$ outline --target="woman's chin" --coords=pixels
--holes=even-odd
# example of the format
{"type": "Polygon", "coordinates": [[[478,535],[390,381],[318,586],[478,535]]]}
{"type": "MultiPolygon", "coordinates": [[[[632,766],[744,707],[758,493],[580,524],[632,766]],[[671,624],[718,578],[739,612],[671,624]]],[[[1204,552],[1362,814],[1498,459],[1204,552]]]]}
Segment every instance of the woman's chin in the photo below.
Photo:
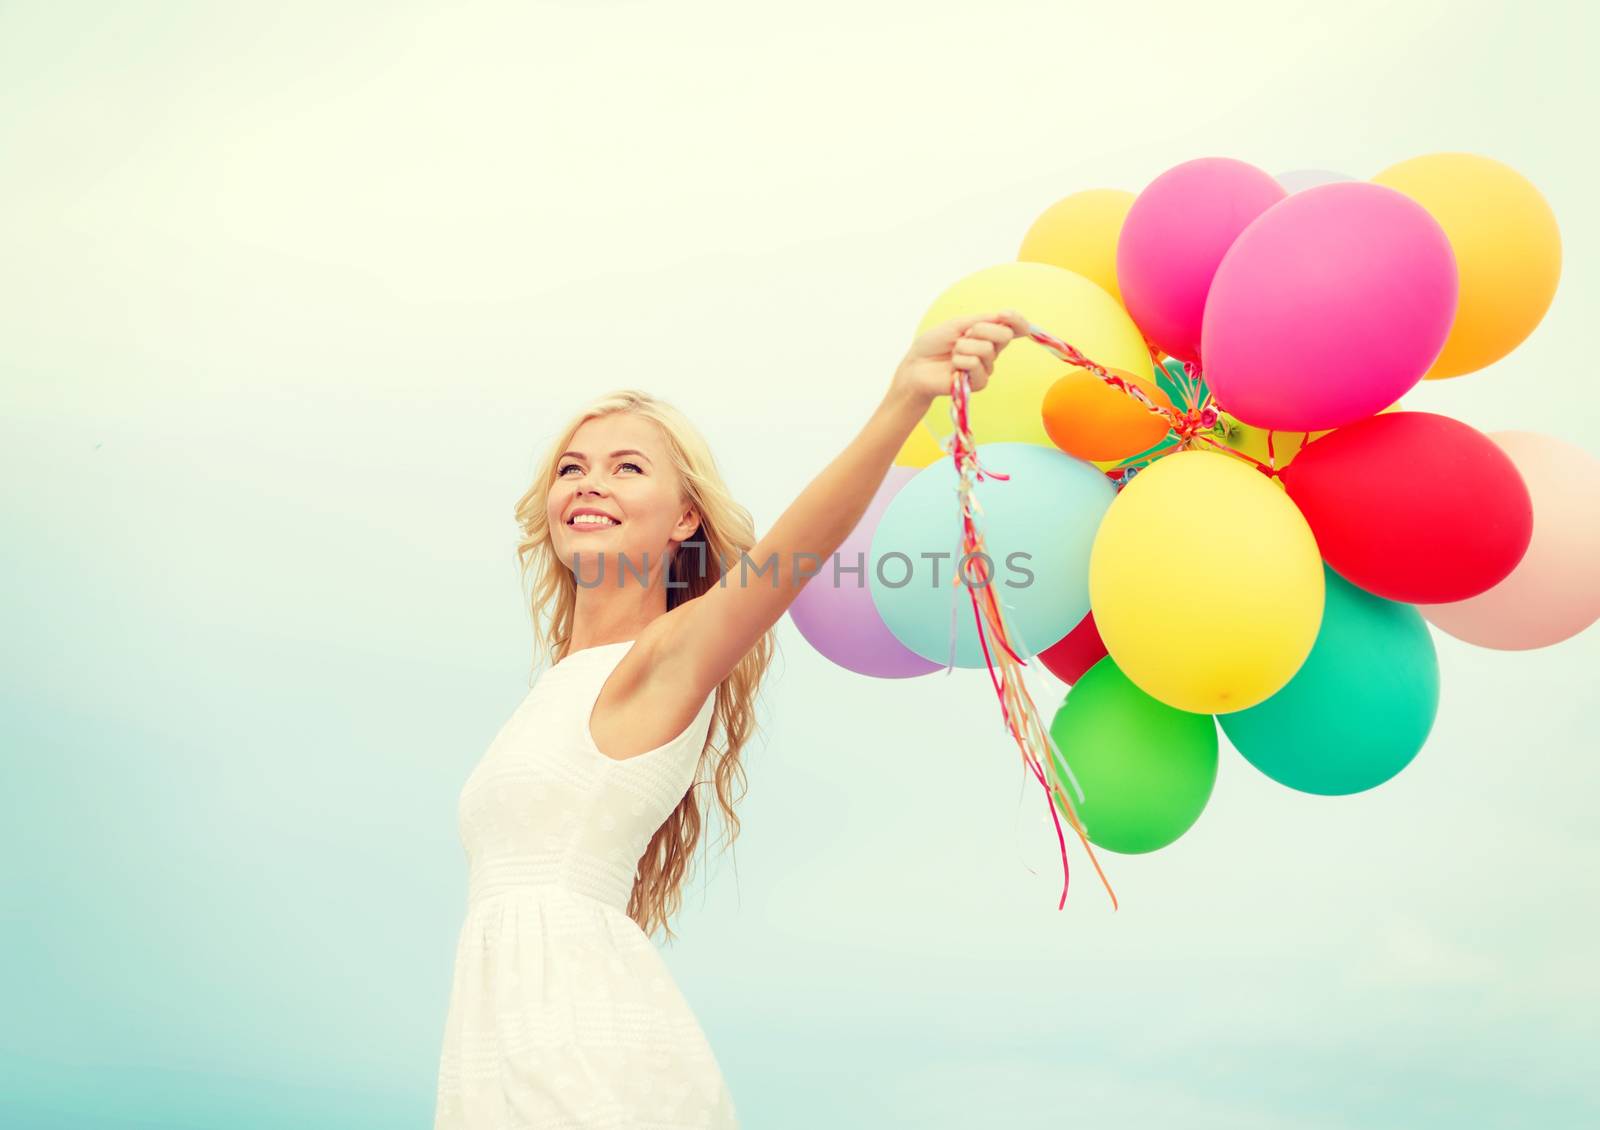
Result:
{"type": "Polygon", "coordinates": [[[562,560],[570,566],[576,561],[590,567],[590,563],[603,563],[609,574],[619,570],[624,577],[645,576],[657,569],[664,558],[664,551],[639,549],[626,543],[620,538],[604,535],[580,535],[566,538],[559,552],[562,560]]]}

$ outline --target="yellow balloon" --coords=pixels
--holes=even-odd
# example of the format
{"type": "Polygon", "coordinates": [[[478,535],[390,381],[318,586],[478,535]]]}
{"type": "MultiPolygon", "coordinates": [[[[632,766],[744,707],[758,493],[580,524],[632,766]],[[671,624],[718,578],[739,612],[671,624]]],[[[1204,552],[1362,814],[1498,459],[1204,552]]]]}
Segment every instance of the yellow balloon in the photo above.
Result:
{"type": "Polygon", "coordinates": [[[1135,200],[1135,193],[1114,189],[1091,189],[1072,194],[1057,201],[1038,217],[1026,233],[1017,260],[1045,263],[1071,270],[1093,281],[1122,303],[1116,268],[1116,251],[1124,221],[1135,200]]]}
{"type": "MultiPolygon", "coordinates": [[[[1331,429],[1307,433],[1265,429],[1243,423],[1224,413],[1223,420],[1225,431],[1220,441],[1233,449],[1280,470],[1288,465],[1307,444],[1330,433],[1331,429]]],[[[1382,414],[1402,409],[1402,403],[1398,401],[1377,414],[1382,414]]]]}
{"type": "Polygon", "coordinates": [[[893,460],[895,465],[921,469],[930,465],[947,454],[924,426],[920,424],[910,434],[893,460]]]}
{"type": "Polygon", "coordinates": [[[1325,594],[1324,571],[1315,539],[1302,514],[1281,487],[1241,459],[1216,452],[1184,451],[1160,459],[1129,481],[1109,508],[1096,535],[1089,564],[1090,599],[1095,622],[1110,655],[1136,685],[1165,704],[1196,713],[1230,713],[1256,705],[1281,689],[1305,662],[1320,628],[1325,594]]]}
{"type": "Polygon", "coordinates": [[[1298,432],[1270,431],[1224,416],[1226,431],[1220,440],[1229,447],[1261,462],[1280,468],[1287,466],[1306,444],[1329,433],[1326,431],[1298,432]]]}
{"type": "MultiPolygon", "coordinates": [[[[1014,309],[1042,329],[1073,346],[1096,363],[1154,378],[1149,350],[1133,321],[1108,293],[1079,274],[1044,263],[1007,262],[979,270],[950,286],[935,300],[917,328],[917,333],[954,318],[1014,309]]],[[[1032,340],[1023,339],[1010,342],[996,360],[989,384],[969,400],[969,419],[976,444],[1006,441],[1052,445],[1043,424],[1042,403],[1049,388],[1064,374],[1078,370],[1032,340]]],[[[944,440],[952,431],[949,396],[938,396],[923,417],[935,435],[944,440]]]]}
{"type": "Polygon", "coordinates": [[[1468,153],[1438,153],[1400,162],[1372,178],[1374,182],[1401,191],[1421,204],[1443,228],[1454,251],[1459,277],[1459,299],[1453,326],[1439,358],[1425,376],[1432,380],[1475,372],[1505,356],[1531,333],[1551,305],[1561,270],[1560,234],[1553,211],[1535,186],[1515,170],[1493,159],[1468,153]]]}

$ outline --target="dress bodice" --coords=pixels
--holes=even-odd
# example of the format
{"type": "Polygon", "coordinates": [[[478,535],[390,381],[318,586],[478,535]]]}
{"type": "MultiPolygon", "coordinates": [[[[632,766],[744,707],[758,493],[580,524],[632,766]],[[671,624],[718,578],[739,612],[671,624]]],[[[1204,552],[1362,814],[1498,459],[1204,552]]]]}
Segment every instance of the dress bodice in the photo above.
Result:
{"type": "Polygon", "coordinates": [[[493,740],[461,790],[458,809],[460,835],[468,860],[469,906],[509,892],[555,885],[625,910],[638,865],[653,835],[682,799],[693,780],[710,726],[715,700],[714,689],[685,729],[665,744],[630,758],[614,759],[598,750],[588,723],[603,686],[636,641],[628,640],[573,651],[543,672],[493,740]]]}

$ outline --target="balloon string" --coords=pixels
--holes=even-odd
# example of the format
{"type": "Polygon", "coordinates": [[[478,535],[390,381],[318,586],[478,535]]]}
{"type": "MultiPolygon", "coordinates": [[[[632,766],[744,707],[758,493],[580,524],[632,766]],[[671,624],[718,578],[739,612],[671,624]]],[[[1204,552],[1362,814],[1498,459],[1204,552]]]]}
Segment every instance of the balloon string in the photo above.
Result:
{"type": "Polygon", "coordinates": [[[1276,478],[1280,474],[1277,469],[1250,456],[1226,445],[1209,436],[1198,435],[1193,438],[1206,443],[1224,453],[1232,455],[1251,464],[1259,471],[1271,478],[1276,478]]]}
{"type": "Polygon", "coordinates": [[[1132,397],[1150,412],[1161,416],[1168,421],[1170,427],[1177,428],[1181,421],[1180,415],[1174,410],[1153,400],[1147,393],[1084,355],[1072,345],[1057,338],[1036,326],[1030,324],[1027,331],[1028,337],[1073,366],[1086,369],[1105,383],[1132,397]]]}
{"type": "MultiPolygon", "coordinates": [[[[1164,372],[1162,361],[1163,352],[1146,337],[1143,341],[1147,351],[1153,368],[1164,372]]],[[[1191,395],[1183,380],[1177,382],[1182,393],[1186,408],[1190,406],[1191,395]]]]}
{"type": "MultiPolygon", "coordinates": [[[[1198,392],[1193,372],[1186,363],[1181,370],[1181,376],[1175,376],[1174,380],[1178,384],[1186,410],[1198,407],[1196,400],[1198,392]]],[[[1162,362],[1163,352],[1146,337],[1144,343],[1154,368],[1172,375],[1162,362]]]]}
{"type": "MultiPolygon", "coordinates": [[[[1208,391],[1201,400],[1198,390],[1201,378],[1201,368],[1193,362],[1184,362],[1181,386],[1184,411],[1180,412],[1158,403],[1141,388],[1084,355],[1076,347],[1031,324],[1026,331],[1029,338],[1071,365],[1087,370],[1106,384],[1131,397],[1148,411],[1161,417],[1168,423],[1169,431],[1179,441],[1175,450],[1187,449],[1196,438],[1204,438],[1201,433],[1213,430],[1221,419],[1221,411],[1208,391]]],[[[1146,345],[1155,363],[1159,365],[1158,351],[1147,340],[1146,345]]],[[[1232,453],[1233,449],[1214,444],[1232,453]]]]}
{"type": "MultiPolygon", "coordinates": [[[[958,368],[952,370],[950,411],[954,430],[948,448],[958,470],[958,492],[962,517],[962,558],[951,584],[965,584],[971,600],[978,639],[1007,731],[1018,745],[1024,763],[1044,789],[1057,835],[1063,874],[1063,885],[1057,910],[1064,907],[1070,885],[1070,868],[1058,810],[1064,812],[1116,909],[1117,897],[1098,861],[1073,804],[1063,788],[1056,761],[1035,751],[1051,749],[1050,739],[1022,678],[1025,660],[1011,644],[1013,634],[993,590],[984,539],[976,517],[983,511],[975,492],[976,483],[986,477],[1005,481],[1010,476],[982,467],[971,431],[969,413],[971,390],[968,375],[958,368]],[[976,583],[968,574],[978,573],[976,583]]],[[[1114,382],[1153,411],[1176,418],[1174,414],[1116,376],[1101,370],[1101,379],[1114,382]]],[[[1052,340],[1090,365],[1075,348],[1052,340]]],[[[954,621],[950,640],[953,655],[955,643],[954,621]]]]}

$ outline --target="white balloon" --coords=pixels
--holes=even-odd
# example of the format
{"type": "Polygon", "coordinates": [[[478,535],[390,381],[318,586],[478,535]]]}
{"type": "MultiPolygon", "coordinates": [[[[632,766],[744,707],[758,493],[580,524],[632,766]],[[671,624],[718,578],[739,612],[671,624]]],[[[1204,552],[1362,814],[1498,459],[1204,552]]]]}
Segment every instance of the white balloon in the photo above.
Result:
{"type": "Polygon", "coordinates": [[[1292,194],[1321,185],[1355,180],[1356,178],[1335,171],[1319,169],[1302,169],[1278,174],[1274,177],[1288,193],[1292,194]]]}

